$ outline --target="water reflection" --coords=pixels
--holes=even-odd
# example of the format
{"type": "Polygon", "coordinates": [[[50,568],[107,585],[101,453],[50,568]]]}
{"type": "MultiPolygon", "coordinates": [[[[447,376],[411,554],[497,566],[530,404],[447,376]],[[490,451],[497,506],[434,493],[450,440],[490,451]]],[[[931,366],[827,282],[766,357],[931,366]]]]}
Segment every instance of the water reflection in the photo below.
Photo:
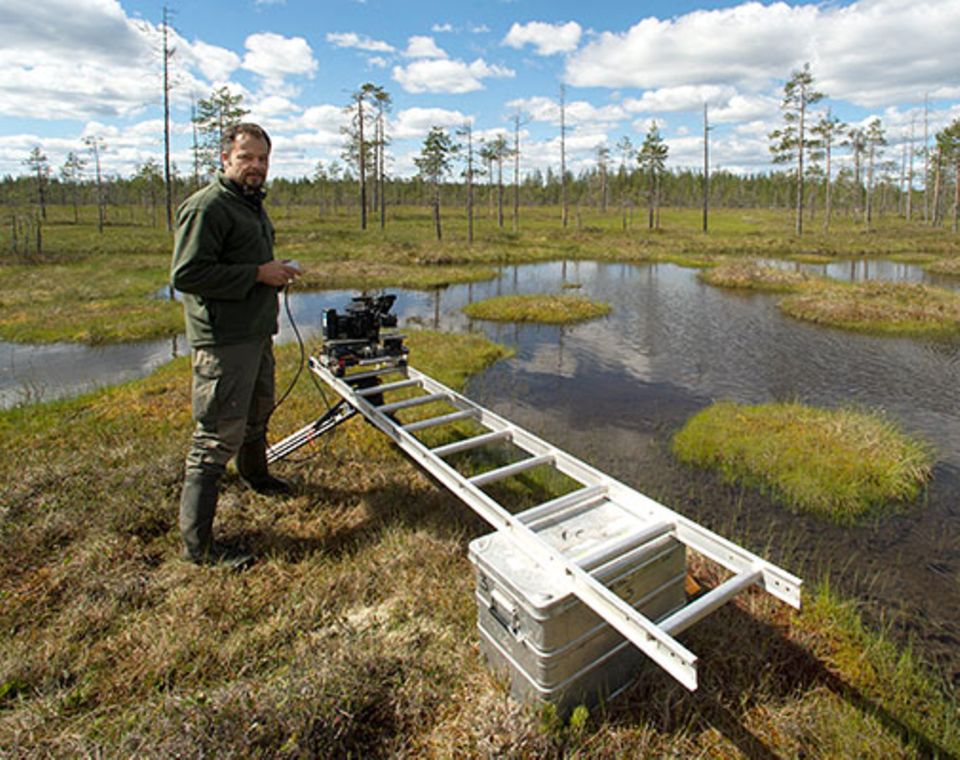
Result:
{"type": "Polygon", "coordinates": [[[918,283],[955,290],[960,288],[960,278],[928,272],[915,264],[886,260],[870,259],[864,257],[823,263],[813,263],[790,261],[779,259],[761,260],[762,265],[800,272],[804,272],[845,282],[856,283],[871,281],[880,281],[896,283],[918,283]]]}
{"type": "Polygon", "coordinates": [[[78,344],[60,343],[44,345],[14,344],[0,341],[0,407],[7,408],[16,405],[67,397],[102,387],[143,377],[158,367],[183,353],[185,342],[181,336],[156,341],[92,347],[78,344]]]}

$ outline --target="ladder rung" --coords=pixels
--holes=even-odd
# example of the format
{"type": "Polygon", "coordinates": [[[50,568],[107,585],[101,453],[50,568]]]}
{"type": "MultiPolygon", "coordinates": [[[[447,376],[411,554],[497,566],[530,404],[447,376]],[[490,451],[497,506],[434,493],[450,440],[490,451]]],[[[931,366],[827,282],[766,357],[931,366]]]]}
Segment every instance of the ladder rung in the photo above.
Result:
{"type": "Polygon", "coordinates": [[[750,569],[733,576],[706,594],[659,623],[659,627],[667,634],[674,636],[680,633],[721,606],[734,596],[760,580],[763,574],[761,569],[750,569]]]}
{"type": "MultiPolygon", "coordinates": [[[[452,413],[429,418],[406,424],[402,426],[402,429],[409,432],[413,432],[430,427],[442,425],[462,420],[474,418],[479,415],[479,410],[473,409],[469,409],[452,413]]],[[[377,407],[381,409],[384,407],[377,407]]]]}
{"type": "Polygon", "coordinates": [[[542,456],[531,457],[469,478],[470,482],[475,485],[482,485],[507,478],[538,466],[549,464],[553,464],[554,460],[553,455],[540,455],[542,456]]]}
{"type": "MultiPolygon", "coordinates": [[[[482,434],[431,449],[432,453],[440,457],[444,457],[456,453],[468,450],[503,440],[510,440],[513,434],[508,430],[500,430],[482,434]]],[[[472,416],[476,416],[475,410],[469,410],[472,416]]],[[[405,426],[405,429],[410,429],[410,426],[405,426]]],[[[415,425],[420,423],[411,423],[415,425]]]]}
{"type": "Polygon", "coordinates": [[[367,379],[374,378],[397,372],[406,373],[406,367],[401,365],[393,365],[377,369],[359,372],[347,375],[342,378],[345,383],[349,384],[353,384],[367,379]]]}
{"type": "Polygon", "coordinates": [[[649,526],[634,534],[599,546],[579,556],[575,556],[571,559],[585,570],[589,571],[602,565],[631,550],[649,542],[671,531],[674,527],[672,523],[666,521],[662,521],[649,526]]]}
{"type": "Polygon", "coordinates": [[[660,551],[671,551],[676,547],[668,533],[661,536],[622,554],[606,563],[590,570],[590,574],[595,578],[605,584],[627,572],[633,571],[639,566],[650,560],[655,560],[660,551]]]}
{"type": "Polygon", "coordinates": [[[376,407],[382,413],[386,413],[439,401],[444,401],[449,400],[449,395],[445,393],[437,393],[433,394],[428,394],[383,405],[376,407]]]}
{"type": "Polygon", "coordinates": [[[420,385],[420,381],[416,379],[408,379],[356,390],[354,395],[365,397],[404,388],[420,385]]]}
{"type": "Polygon", "coordinates": [[[582,488],[538,505],[516,515],[517,519],[535,530],[540,522],[573,508],[580,509],[605,497],[607,490],[606,486],[598,484],[582,488]]]}

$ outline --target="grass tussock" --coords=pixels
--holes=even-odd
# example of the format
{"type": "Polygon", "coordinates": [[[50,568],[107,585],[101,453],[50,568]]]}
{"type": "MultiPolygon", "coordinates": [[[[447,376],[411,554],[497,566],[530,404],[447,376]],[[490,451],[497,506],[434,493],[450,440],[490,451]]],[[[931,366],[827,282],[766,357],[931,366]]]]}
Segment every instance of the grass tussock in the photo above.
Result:
{"type": "Polygon", "coordinates": [[[780,301],[779,306],[784,313],[803,320],[852,330],[901,335],[955,334],[960,328],[960,295],[948,290],[920,284],[872,282],[854,284],[837,284],[830,287],[793,294],[780,301]]]}
{"type": "Polygon", "coordinates": [[[930,272],[953,276],[960,276],[960,257],[947,258],[928,260],[925,263],[925,269],[930,272]]]}
{"type": "Polygon", "coordinates": [[[777,292],[792,292],[810,285],[816,279],[811,275],[798,269],[793,271],[779,267],[763,266],[752,260],[729,261],[714,267],[701,271],[698,276],[705,283],[720,287],[777,292]]]}
{"type": "MultiPolygon", "coordinates": [[[[751,260],[734,260],[700,271],[699,278],[708,284],[721,287],[783,293],[788,294],[777,304],[783,312],[798,319],[850,330],[901,335],[953,334],[960,330],[960,295],[948,290],[920,284],[872,282],[850,284],[837,282],[801,271],[761,265],[751,260]]],[[[949,266],[951,260],[942,260],[939,264],[949,266]]],[[[932,271],[947,271],[930,265],[932,271]]]]}
{"type": "Polygon", "coordinates": [[[762,488],[790,508],[813,513],[842,524],[849,524],[872,510],[894,507],[916,499],[931,474],[932,458],[926,446],[900,433],[892,423],[877,414],[846,410],[828,410],[791,403],[772,403],[749,406],[721,401],[693,416],[673,439],[673,453],[683,462],[697,466],[717,469],[724,479],[762,488]]]}
{"type": "Polygon", "coordinates": [[[556,295],[546,294],[500,296],[469,304],[463,307],[463,311],[471,318],[505,322],[531,322],[551,324],[566,324],[584,321],[604,316],[610,312],[610,304],[595,302],[585,297],[567,294],[556,295]]]}

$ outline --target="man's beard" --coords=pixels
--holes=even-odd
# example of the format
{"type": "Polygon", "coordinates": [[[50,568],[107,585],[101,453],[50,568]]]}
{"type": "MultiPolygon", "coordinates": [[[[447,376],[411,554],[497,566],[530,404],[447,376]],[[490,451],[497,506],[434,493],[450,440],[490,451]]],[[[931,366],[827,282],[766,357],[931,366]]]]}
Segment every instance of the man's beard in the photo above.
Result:
{"type": "Polygon", "coordinates": [[[265,181],[265,176],[262,174],[250,172],[245,174],[241,178],[243,187],[245,192],[256,192],[260,190],[265,181]]]}

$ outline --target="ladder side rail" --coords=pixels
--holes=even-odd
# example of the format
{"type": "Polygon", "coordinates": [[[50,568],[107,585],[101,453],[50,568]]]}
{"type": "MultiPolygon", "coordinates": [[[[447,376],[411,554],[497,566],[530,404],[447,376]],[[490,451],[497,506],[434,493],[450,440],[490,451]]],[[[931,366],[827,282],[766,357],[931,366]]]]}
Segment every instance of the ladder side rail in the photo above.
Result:
{"type": "Polygon", "coordinates": [[[410,373],[422,380],[425,389],[429,387],[432,392],[445,392],[481,409],[480,423],[493,430],[511,430],[513,444],[535,455],[554,454],[556,469],[585,485],[602,485],[608,488],[611,499],[644,521],[663,520],[675,522],[677,539],[733,572],[739,573],[752,568],[759,568],[763,574],[762,587],[774,596],[799,609],[802,580],[786,571],[661,504],[577,458],[473,402],[419,371],[409,367],[410,373]]]}
{"type": "Polygon", "coordinates": [[[533,558],[554,571],[556,579],[689,690],[695,690],[697,685],[696,656],[588,573],[573,563],[453,468],[434,454],[410,433],[397,426],[392,420],[362,398],[356,397],[348,384],[321,369],[317,373],[418,463],[497,529],[506,531],[517,544],[533,558]]]}

